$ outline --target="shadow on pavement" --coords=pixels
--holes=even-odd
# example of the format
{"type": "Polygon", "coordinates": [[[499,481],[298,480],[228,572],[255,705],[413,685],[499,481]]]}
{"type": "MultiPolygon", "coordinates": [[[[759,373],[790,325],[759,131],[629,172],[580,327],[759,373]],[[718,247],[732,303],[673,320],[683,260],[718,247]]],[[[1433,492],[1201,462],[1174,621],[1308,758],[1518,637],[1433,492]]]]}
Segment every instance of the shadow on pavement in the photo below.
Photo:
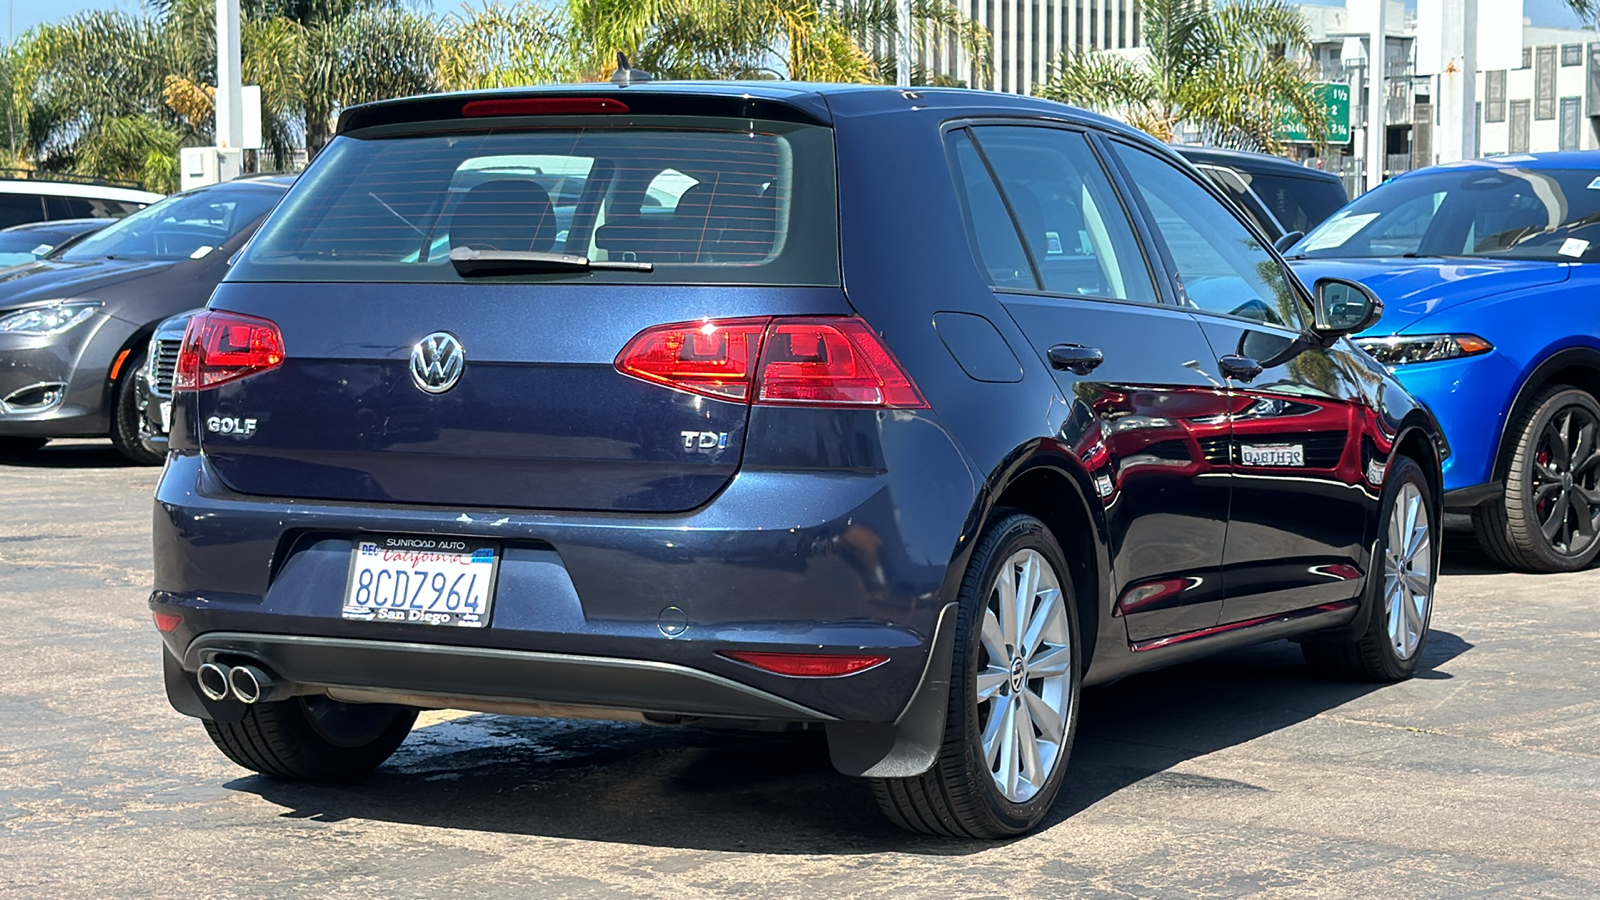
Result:
{"type": "MultiPolygon", "coordinates": [[[[416,730],[390,763],[364,783],[338,786],[297,784],[259,776],[237,779],[226,787],[259,796],[285,809],[283,816],[333,822],[354,818],[499,833],[534,835],[708,851],[848,855],[890,851],[934,855],[966,855],[993,845],[903,834],[880,816],[866,784],[835,774],[821,733],[751,734],[615,723],[527,719],[474,715],[416,730]]],[[[1166,780],[1183,789],[1260,790],[1252,785],[1167,772],[1176,764],[1281,730],[1383,687],[1323,680],[1304,668],[1297,645],[1279,641],[1086,691],[1075,750],[1062,794],[1044,827],[1058,823],[1117,791],[1147,780],[1166,780]]],[[[1433,669],[1472,647],[1454,634],[1433,632],[1419,678],[1449,678],[1433,669]]]]}
{"type": "Polygon", "coordinates": [[[128,468],[136,466],[115,450],[108,441],[71,441],[67,442],[52,442],[39,450],[22,454],[0,454],[0,467],[50,469],[128,468]]]}

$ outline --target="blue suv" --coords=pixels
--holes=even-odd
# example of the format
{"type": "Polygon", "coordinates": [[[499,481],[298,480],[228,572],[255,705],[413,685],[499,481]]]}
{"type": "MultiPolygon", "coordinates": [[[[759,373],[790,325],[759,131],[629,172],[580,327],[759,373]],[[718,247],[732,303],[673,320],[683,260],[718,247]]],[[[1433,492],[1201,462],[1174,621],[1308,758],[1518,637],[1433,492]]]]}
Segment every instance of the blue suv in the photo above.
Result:
{"type": "Polygon", "coordinates": [[[1307,291],[1213,186],[1169,150],[1122,125],[1049,101],[954,90],[680,83],[436,95],[355,107],[188,326],[176,360],[170,454],[156,497],[154,619],[164,641],[167,693],[239,765],[281,778],[349,779],[377,767],[407,735],[419,708],[824,731],[838,771],[870,779],[887,815],[905,828],[970,838],[1015,835],[1040,822],[1064,780],[1083,687],[1249,643],[1293,637],[1318,669],[1381,682],[1410,676],[1425,646],[1435,580],[1442,440],[1433,420],[1386,371],[1344,339],[1381,312],[1364,287],[1331,279],[1307,291]]]}
{"type": "Polygon", "coordinates": [[[1471,514],[1479,544],[1507,567],[1542,572],[1572,571],[1590,565],[1600,551],[1600,341],[1593,301],[1600,282],[1600,197],[1600,152],[1584,151],[1502,157],[1417,170],[1394,179],[1358,198],[1289,251],[1301,277],[1359,279],[1387,303],[1384,320],[1357,340],[1438,415],[1455,452],[1444,464],[1445,508],[1471,514]]]}

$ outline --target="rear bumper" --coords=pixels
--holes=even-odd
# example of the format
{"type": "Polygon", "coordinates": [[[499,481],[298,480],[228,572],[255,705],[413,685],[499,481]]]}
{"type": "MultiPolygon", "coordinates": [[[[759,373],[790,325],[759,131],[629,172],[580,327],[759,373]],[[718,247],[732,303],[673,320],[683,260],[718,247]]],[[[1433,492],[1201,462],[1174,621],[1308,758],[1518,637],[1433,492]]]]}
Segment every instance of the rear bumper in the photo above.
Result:
{"type": "Polygon", "coordinates": [[[710,504],[690,513],[657,516],[541,513],[303,501],[239,495],[220,483],[199,454],[170,454],[154,509],[155,612],[179,614],[182,624],[163,637],[170,655],[191,673],[207,654],[234,652],[257,658],[285,678],[310,685],[340,685],[399,693],[484,698],[682,715],[892,724],[902,717],[924,676],[941,610],[953,598],[958,581],[947,574],[972,500],[973,479],[958,455],[940,480],[951,490],[929,491],[926,469],[903,486],[885,470],[838,473],[744,470],[710,504]],[[378,533],[487,538],[499,542],[501,557],[492,618],[483,630],[344,620],[339,616],[354,535],[378,533]],[[889,662],[851,676],[799,679],[765,672],[719,655],[727,649],[883,655],[889,662]]]}
{"type": "Polygon", "coordinates": [[[189,644],[182,666],[187,672],[215,659],[231,665],[250,660],[293,684],[300,694],[356,689],[438,698],[440,706],[460,705],[451,701],[476,701],[480,706],[534,704],[646,712],[666,716],[706,716],[824,722],[834,717],[724,677],[671,663],[525,651],[443,646],[423,643],[218,632],[203,635],[189,644]]]}

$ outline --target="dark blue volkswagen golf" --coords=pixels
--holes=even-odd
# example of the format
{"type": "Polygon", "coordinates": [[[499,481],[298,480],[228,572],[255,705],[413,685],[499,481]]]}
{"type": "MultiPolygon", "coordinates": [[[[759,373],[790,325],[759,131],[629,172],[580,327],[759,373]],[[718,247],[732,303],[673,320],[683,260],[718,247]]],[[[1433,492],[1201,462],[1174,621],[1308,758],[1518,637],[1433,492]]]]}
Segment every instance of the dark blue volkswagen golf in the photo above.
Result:
{"type": "Polygon", "coordinates": [[[1329,278],[1308,291],[1208,183],[1168,150],[1119,124],[1046,101],[966,91],[682,83],[432,96],[354,107],[188,328],[176,365],[172,450],[155,504],[155,621],[165,641],[167,694],[239,765],[282,778],[357,777],[385,761],[423,708],[825,730],[836,768],[867,779],[892,820],[923,832],[991,838],[1023,832],[1042,819],[1064,779],[1083,687],[1244,644],[1292,637],[1316,668],[1373,681],[1408,678],[1425,645],[1435,580],[1442,437],[1429,415],[1373,360],[1343,339],[1381,312],[1364,288],[1329,278]]]}

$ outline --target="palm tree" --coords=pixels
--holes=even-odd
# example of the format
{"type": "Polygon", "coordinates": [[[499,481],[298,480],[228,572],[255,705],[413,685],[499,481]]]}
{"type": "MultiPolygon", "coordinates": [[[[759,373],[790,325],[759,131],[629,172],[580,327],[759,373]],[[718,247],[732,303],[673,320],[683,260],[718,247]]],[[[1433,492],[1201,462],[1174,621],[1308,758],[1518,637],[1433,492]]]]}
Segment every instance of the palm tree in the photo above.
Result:
{"type": "Polygon", "coordinates": [[[1118,116],[1162,140],[1171,141],[1184,129],[1196,130],[1208,143],[1244,149],[1280,151],[1279,131],[1290,117],[1299,117],[1313,138],[1327,134],[1328,120],[1312,81],[1314,74],[1307,57],[1291,58],[1290,52],[1310,53],[1309,35],[1299,11],[1282,0],[1242,0],[1218,5],[1209,0],[1140,0],[1144,54],[1138,57],[1101,51],[1062,54],[1048,82],[1036,91],[1040,96],[1093,108],[1118,116]]]}
{"type": "Polygon", "coordinates": [[[437,25],[432,18],[383,4],[357,7],[343,18],[319,21],[305,28],[304,93],[304,127],[307,152],[314,156],[331,138],[332,117],[337,111],[354,104],[435,91],[437,25]]]}
{"type": "Polygon", "coordinates": [[[176,171],[175,159],[170,166],[156,159],[196,134],[196,127],[162,101],[167,75],[202,83],[215,63],[211,44],[195,41],[190,21],[181,15],[158,18],[97,11],[37,29],[19,41],[20,62],[15,92],[22,119],[20,128],[26,155],[42,169],[131,177],[159,190],[174,187],[168,176],[176,171]],[[149,173],[144,172],[144,162],[156,162],[149,173]]]}
{"type": "MultiPolygon", "coordinates": [[[[604,79],[610,75],[618,51],[661,78],[783,78],[808,81],[877,82],[893,78],[895,59],[878,48],[894,48],[898,31],[893,0],[569,0],[565,6],[503,5],[494,2],[478,10],[468,7],[444,20],[439,41],[439,81],[451,89],[604,79]]],[[[912,35],[915,50],[930,54],[953,40],[986,71],[990,41],[986,30],[964,18],[949,0],[913,0],[912,35]]],[[[926,83],[932,76],[917,70],[912,83],[926,83]]]]}

